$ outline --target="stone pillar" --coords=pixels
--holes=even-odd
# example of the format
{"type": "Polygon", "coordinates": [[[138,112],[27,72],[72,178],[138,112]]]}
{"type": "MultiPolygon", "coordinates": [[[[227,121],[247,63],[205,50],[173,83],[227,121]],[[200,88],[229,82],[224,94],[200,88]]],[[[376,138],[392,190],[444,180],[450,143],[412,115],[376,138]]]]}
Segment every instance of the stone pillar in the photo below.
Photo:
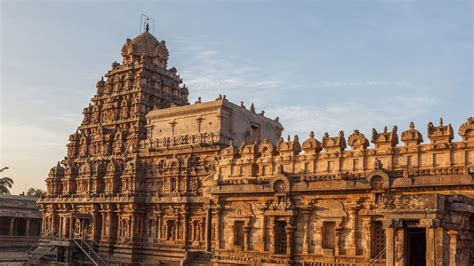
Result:
{"type": "Polygon", "coordinates": [[[293,246],[293,234],[295,230],[295,227],[290,225],[287,225],[286,228],[286,236],[287,240],[286,247],[286,252],[288,256],[292,256],[293,252],[292,248],[293,246]]]}
{"type": "Polygon", "coordinates": [[[435,232],[436,228],[435,228],[430,227],[426,228],[426,261],[427,265],[431,265],[435,266],[436,264],[436,257],[437,255],[435,243],[436,243],[436,236],[435,232]]]}
{"type": "Polygon", "coordinates": [[[351,206],[349,209],[350,222],[350,226],[351,230],[349,237],[349,246],[347,249],[347,253],[346,255],[352,256],[356,256],[357,254],[357,224],[358,212],[360,208],[360,206],[351,206]]]}
{"type": "Polygon", "coordinates": [[[367,217],[363,217],[362,224],[362,232],[363,246],[362,251],[363,249],[363,257],[367,260],[369,260],[371,256],[371,248],[372,250],[371,243],[371,226],[372,226],[371,222],[371,218],[372,217],[368,216],[367,217]]]}
{"type": "Polygon", "coordinates": [[[459,254],[457,254],[458,244],[458,238],[459,232],[456,230],[450,230],[448,231],[449,241],[449,256],[450,254],[449,261],[449,266],[454,266],[458,265],[457,261],[459,254]]]}
{"type": "MultiPolygon", "coordinates": [[[[105,232],[106,236],[110,242],[112,239],[112,232],[111,230],[113,225],[112,221],[113,217],[112,218],[113,213],[112,210],[109,210],[107,213],[107,221],[109,225],[108,227],[107,225],[105,232]]],[[[118,231],[118,227],[117,225],[117,229],[118,231]]]]}
{"type": "Polygon", "coordinates": [[[427,265],[441,265],[438,263],[438,257],[442,258],[443,254],[442,249],[440,250],[437,249],[437,241],[443,241],[438,239],[437,234],[437,228],[439,225],[439,220],[435,219],[420,219],[419,224],[426,228],[426,261],[427,265]]]}
{"type": "Polygon", "coordinates": [[[444,241],[446,238],[445,233],[445,229],[442,227],[440,226],[435,229],[436,240],[435,238],[435,240],[436,256],[436,265],[440,265],[441,266],[445,260],[445,254],[443,251],[444,241]]]}
{"type": "Polygon", "coordinates": [[[256,237],[258,236],[254,242],[254,247],[253,245],[254,250],[258,251],[259,252],[264,252],[269,250],[267,250],[268,240],[268,232],[267,217],[265,216],[265,212],[263,207],[258,205],[257,210],[257,227],[261,228],[260,234],[256,233],[255,236],[256,237]]]}
{"type": "Polygon", "coordinates": [[[205,222],[201,221],[200,221],[198,225],[199,225],[199,241],[201,241],[205,240],[205,227],[204,229],[205,222]]]}
{"type": "Polygon", "coordinates": [[[206,218],[205,228],[206,244],[206,249],[207,251],[211,251],[212,247],[211,240],[211,228],[212,220],[211,222],[212,216],[210,206],[207,207],[206,218]]]}
{"type": "Polygon", "coordinates": [[[184,243],[186,243],[189,237],[188,236],[188,217],[189,215],[187,210],[185,209],[183,212],[182,217],[183,215],[183,239],[184,243]]]}
{"type": "MultiPolygon", "coordinates": [[[[42,220],[40,220],[40,228],[41,226],[40,232],[40,236],[45,235],[46,233],[46,219],[44,219],[42,220]]],[[[44,213],[43,213],[42,217],[43,215],[43,219],[44,218],[44,213]]]]}
{"type": "Polygon", "coordinates": [[[314,226],[315,230],[314,229],[315,233],[315,254],[318,255],[322,255],[322,222],[316,222],[314,226]]]}
{"type": "Polygon", "coordinates": [[[404,266],[405,264],[405,245],[407,245],[405,237],[405,229],[406,228],[402,227],[397,229],[395,233],[396,237],[395,244],[395,264],[398,266],[404,266]]]}
{"type": "Polygon", "coordinates": [[[102,211],[101,214],[101,222],[102,226],[101,227],[100,238],[102,241],[105,237],[106,223],[105,218],[106,220],[106,215],[104,211],[102,211]]]}
{"type": "Polygon", "coordinates": [[[161,211],[157,211],[157,224],[158,222],[157,229],[157,237],[158,239],[162,239],[163,238],[162,235],[162,218],[161,211]]]}
{"type": "Polygon", "coordinates": [[[13,236],[14,234],[14,230],[15,218],[13,217],[10,218],[9,232],[9,236],[13,236]]]}
{"type": "Polygon", "coordinates": [[[395,244],[394,240],[395,238],[394,229],[391,219],[385,229],[386,239],[386,265],[389,266],[395,266],[395,244]]]}
{"type": "Polygon", "coordinates": [[[270,222],[269,226],[270,230],[269,230],[270,248],[270,252],[274,254],[275,252],[275,239],[274,235],[275,229],[275,218],[273,217],[269,217],[269,222],[270,222]]]}
{"type": "Polygon", "coordinates": [[[243,228],[244,232],[244,241],[243,245],[244,243],[243,250],[245,251],[249,250],[250,231],[252,229],[248,226],[246,226],[243,228]]]}
{"type": "Polygon", "coordinates": [[[75,221],[74,217],[71,216],[69,219],[69,238],[72,239],[74,238],[74,227],[75,221]]]}
{"type": "Polygon", "coordinates": [[[305,210],[303,211],[304,219],[304,226],[303,231],[304,235],[303,240],[303,254],[308,254],[309,252],[309,239],[310,241],[309,234],[309,223],[311,212],[310,210],[305,210]]]}
{"type": "Polygon", "coordinates": [[[66,217],[64,218],[65,220],[64,228],[65,232],[64,230],[65,234],[64,237],[67,238],[69,238],[70,235],[69,234],[70,225],[69,224],[69,217],[66,217]]]}
{"type": "Polygon", "coordinates": [[[26,220],[25,232],[25,236],[28,237],[30,236],[30,226],[31,220],[32,219],[28,218],[26,220]]]}
{"type": "Polygon", "coordinates": [[[336,228],[335,229],[335,246],[334,255],[337,256],[341,255],[341,251],[340,247],[341,237],[343,229],[342,227],[338,227],[336,228]]]}
{"type": "Polygon", "coordinates": [[[56,235],[57,232],[58,234],[58,230],[56,230],[57,226],[57,216],[55,212],[56,211],[53,211],[51,217],[52,221],[51,219],[51,225],[52,223],[50,230],[51,231],[56,235]]]}
{"type": "Polygon", "coordinates": [[[61,216],[59,216],[59,229],[58,231],[60,239],[62,236],[63,238],[63,217],[61,216]]]}
{"type": "Polygon", "coordinates": [[[215,235],[216,239],[215,241],[216,243],[215,245],[216,249],[220,249],[222,248],[221,243],[221,217],[222,211],[219,206],[214,209],[214,222],[216,229],[215,235]]]}

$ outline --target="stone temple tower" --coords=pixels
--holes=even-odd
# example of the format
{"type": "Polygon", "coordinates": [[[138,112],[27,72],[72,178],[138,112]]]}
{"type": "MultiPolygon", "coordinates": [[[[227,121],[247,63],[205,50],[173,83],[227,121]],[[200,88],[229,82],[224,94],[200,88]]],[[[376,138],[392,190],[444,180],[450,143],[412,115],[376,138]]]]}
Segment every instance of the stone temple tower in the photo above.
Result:
{"type": "Polygon", "coordinates": [[[65,171],[58,169],[52,172],[47,180],[48,190],[51,194],[59,193],[64,187],[64,192],[77,194],[98,192],[103,184],[99,184],[102,177],[97,175],[105,175],[105,168],[114,164],[121,165],[128,158],[136,156],[139,140],[146,137],[146,120],[145,116],[150,110],[184,105],[188,105],[188,89],[182,84],[182,80],[174,67],[168,68],[168,61],[169,53],[164,41],[159,41],[147,30],[134,38],[126,40],[121,53],[123,58],[121,63],[113,62],[112,67],[96,85],[97,91],[90,104],[83,111],[84,118],[76,133],[69,136],[68,151],[63,163],[66,167],[65,171]],[[67,177],[59,184],[60,176],[63,171],[67,177]],[[90,169],[93,164],[95,169],[90,169]],[[74,169],[79,165],[79,169],[74,169]]]}

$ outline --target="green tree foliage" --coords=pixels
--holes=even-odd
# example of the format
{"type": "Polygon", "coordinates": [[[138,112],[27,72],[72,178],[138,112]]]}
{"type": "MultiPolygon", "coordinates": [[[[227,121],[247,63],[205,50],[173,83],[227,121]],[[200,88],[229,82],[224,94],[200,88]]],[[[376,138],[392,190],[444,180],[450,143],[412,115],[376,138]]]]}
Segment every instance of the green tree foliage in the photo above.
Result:
{"type": "MultiPolygon", "coordinates": [[[[11,178],[7,177],[1,177],[0,180],[0,194],[10,194],[10,190],[12,187],[14,182],[11,178]]],[[[10,168],[7,167],[4,167],[0,169],[0,173],[2,173],[6,170],[10,168]]]]}
{"type": "Polygon", "coordinates": [[[40,189],[34,188],[29,188],[27,192],[26,191],[26,196],[39,197],[43,194],[45,193],[45,191],[40,189]]]}

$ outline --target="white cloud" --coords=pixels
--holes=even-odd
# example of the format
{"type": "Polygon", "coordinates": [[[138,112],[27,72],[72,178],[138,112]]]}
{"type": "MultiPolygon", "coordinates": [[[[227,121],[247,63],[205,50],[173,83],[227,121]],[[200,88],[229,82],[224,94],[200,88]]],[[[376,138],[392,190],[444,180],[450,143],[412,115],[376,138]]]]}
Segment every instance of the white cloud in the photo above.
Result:
{"type": "Polygon", "coordinates": [[[293,135],[298,134],[304,138],[308,135],[310,131],[315,131],[315,134],[320,137],[327,131],[333,136],[340,130],[344,130],[347,136],[355,129],[359,129],[365,134],[367,138],[370,138],[371,128],[376,127],[381,130],[385,125],[390,128],[398,123],[401,130],[408,128],[409,121],[419,115],[427,113],[433,106],[437,104],[438,100],[432,97],[422,96],[410,97],[398,96],[388,100],[374,101],[369,105],[359,102],[335,103],[331,103],[321,106],[305,106],[297,105],[283,106],[269,109],[267,113],[278,116],[285,129],[285,133],[293,135]]]}

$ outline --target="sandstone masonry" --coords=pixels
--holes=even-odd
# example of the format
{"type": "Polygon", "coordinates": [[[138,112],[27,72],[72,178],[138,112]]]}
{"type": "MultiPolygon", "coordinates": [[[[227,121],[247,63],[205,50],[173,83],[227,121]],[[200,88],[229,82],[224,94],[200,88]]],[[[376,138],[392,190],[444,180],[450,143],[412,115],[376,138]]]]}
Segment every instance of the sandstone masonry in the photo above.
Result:
{"type": "Polygon", "coordinates": [[[283,127],[277,120],[256,112],[254,106],[235,105],[220,95],[215,101],[188,103],[188,92],[175,68],[167,68],[168,52],[164,41],[159,41],[147,31],[132,40],[128,39],[122,49],[123,62],[114,62],[104,78],[97,83],[97,92],[89,106],[85,108],[83,122],[69,140],[66,157],[52,169],[46,181],[48,194],[39,200],[43,218],[42,235],[55,237],[50,242],[56,255],[55,260],[67,263],[86,261],[129,264],[134,263],[160,265],[450,265],[474,265],[474,120],[470,118],[456,131],[463,140],[453,143],[454,128],[440,120],[437,126],[430,122],[427,126],[426,143],[413,123],[399,135],[398,128],[373,130],[370,139],[356,129],[346,138],[342,130],[336,137],[325,133],[319,141],[312,131],[304,141],[295,137],[281,138],[283,127]]]}

